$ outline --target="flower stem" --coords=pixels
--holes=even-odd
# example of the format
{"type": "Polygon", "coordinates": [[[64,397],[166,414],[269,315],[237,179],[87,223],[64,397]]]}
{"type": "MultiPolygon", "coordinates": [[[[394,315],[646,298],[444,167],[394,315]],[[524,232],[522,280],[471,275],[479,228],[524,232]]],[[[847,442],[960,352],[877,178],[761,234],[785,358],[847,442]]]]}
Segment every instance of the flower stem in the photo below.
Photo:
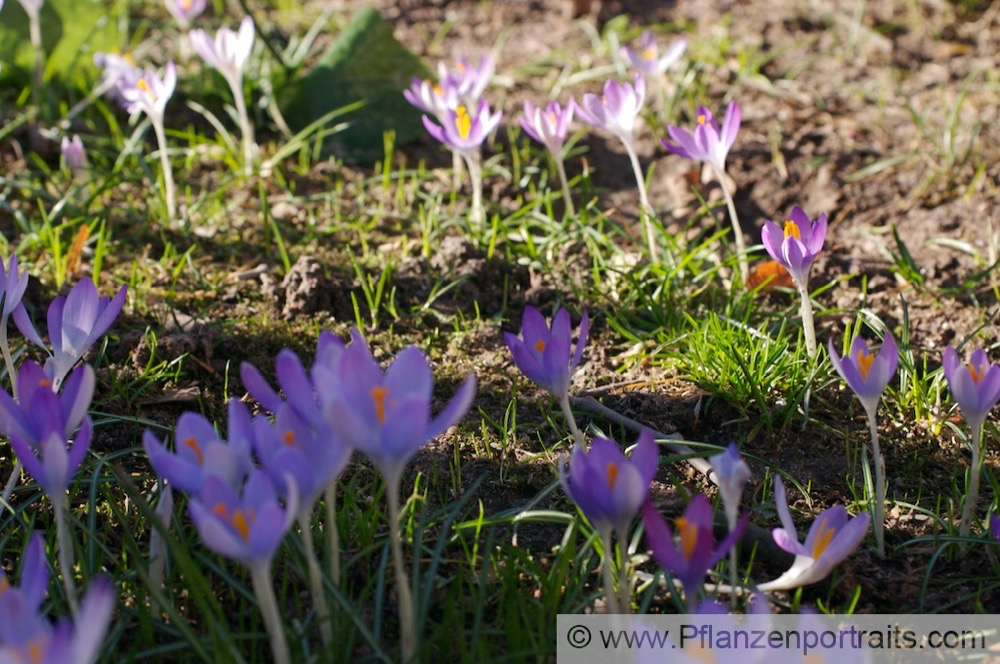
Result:
{"type": "Polygon", "coordinates": [[[566,212],[571,218],[576,214],[570,190],[566,173],[562,153],[552,155],[554,160],[562,189],[566,212]]]}
{"type": "Polygon", "coordinates": [[[877,425],[876,408],[871,408],[867,413],[869,423],[875,468],[875,498],[873,519],[877,553],[880,558],[885,558],[884,535],[884,516],[886,488],[885,483],[885,469],[884,460],[880,452],[877,425]]]}
{"type": "Polygon", "coordinates": [[[158,143],[163,174],[165,196],[168,214],[168,220],[172,227],[176,220],[175,184],[172,176],[172,172],[167,151],[167,143],[162,118],[151,117],[151,120],[158,143]]]}
{"type": "Polygon", "coordinates": [[[405,664],[415,661],[416,645],[415,615],[413,609],[413,601],[408,577],[404,565],[399,528],[399,519],[400,515],[399,498],[400,483],[398,478],[393,479],[387,478],[387,497],[389,512],[389,527],[390,541],[394,563],[399,607],[399,618],[401,638],[401,661],[405,664]]]}
{"type": "Polygon", "coordinates": [[[241,81],[234,80],[229,82],[234,97],[238,118],[241,128],[244,157],[244,172],[247,176],[251,175],[253,171],[254,155],[254,131],[250,122],[243,93],[241,81]]]}
{"type": "Polygon", "coordinates": [[[817,345],[812,306],[807,284],[797,284],[801,297],[801,316],[807,352],[811,361],[815,357],[817,350],[817,345]]]}
{"type": "Polygon", "coordinates": [[[972,436],[970,443],[972,456],[968,486],[963,506],[959,533],[960,537],[966,537],[970,534],[976,505],[978,498],[980,478],[980,451],[982,432],[982,420],[970,422],[972,436]]]}
{"type": "Polygon", "coordinates": [[[332,581],[335,586],[340,585],[339,531],[336,518],[336,507],[337,483],[335,479],[327,487],[325,491],[326,519],[326,527],[328,535],[328,545],[330,560],[330,573],[332,581]]]}
{"type": "Polygon", "coordinates": [[[654,214],[649,201],[644,178],[637,154],[629,141],[622,141],[625,147],[631,163],[639,192],[641,212],[640,216],[650,255],[651,261],[656,262],[660,260],[651,220],[654,214]]]}
{"type": "Polygon", "coordinates": [[[40,96],[41,92],[44,88],[44,81],[45,57],[42,40],[39,12],[29,12],[29,33],[30,39],[33,49],[34,63],[32,93],[33,106],[40,107],[40,96]]]}
{"type": "Polygon", "coordinates": [[[64,586],[71,612],[75,617],[78,613],[77,595],[73,576],[73,544],[67,521],[68,511],[68,503],[65,495],[55,496],[53,502],[57,528],[58,558],[64,586]]]}
{"type": "Polygon", "coordinates": [[[310,590],[316,609],[317,618],[324,647],[329,650],[332,644],[333,635],[329,609],[324,592],[321,569],[315,550],[311,529],[310,519],[307,515],[299,520],[309,577],[310,590]]]}
{"type": "Polygon", "coordinates": [[[627,531],[618,531],[617,535],[620,563],[619,572],[620,612],[626,614],[631,613],[631,587],[629,573],[627,541],[627,531]]]}
{"type": "Polygon", "coordinates": [[[462,155],[457,149],[452,149],[453,164],[452,183],[453,190],[457,191],[461,189],[463,178],[463,172],[464,168],[462,155]]]}
{"type": "Polygon", "coordinates": [[[722,190],[727,206],[730,219],[734,233],[734,237],[742,282],[745,286],[749,276],[749,270],[748,261],[746,255],[746,247],[742,229],[739,222],[733,198],[726,181],[725,173],[713,166],[713,170],[722,190]]]}
{"type": "Polygon", "coordinates": [[[573,434],[575,442],[575,450],[582,451],[585,449],[585,440],[583,435],[577,426],[570,405],[568,393],[562,396],[560,403],[561,407],[568,426],[573,434]]]}
{"type": "Polygon", "coordinates": [[[485,218],[482,199],[482,171],[480,161],[480,155],[477,149],[475,152],[463,153],[469,170],[473,198],[472,203],[471,221],[473,226],[478,229],[482,229],[485,222],[485,218]]]}
{"type": "Polygon", "coordinates": [[[613,552],[611,541],[611,528],[605,528],[600,534],[602,541],[603,548],[602,565],[604,589],[606,598],[607,614],[620,614],[620,609],[618,606],[618,601],[614,591],[613,552]]]}
{"type": "Polygon", "coordinates": [[[250,568],[253,587],[270,640],[273,660],[276,664],[290,664],[291,660],[290,653],[280,616],[270,577],[269,565],[265,566],[255,566],[250,568]]]}

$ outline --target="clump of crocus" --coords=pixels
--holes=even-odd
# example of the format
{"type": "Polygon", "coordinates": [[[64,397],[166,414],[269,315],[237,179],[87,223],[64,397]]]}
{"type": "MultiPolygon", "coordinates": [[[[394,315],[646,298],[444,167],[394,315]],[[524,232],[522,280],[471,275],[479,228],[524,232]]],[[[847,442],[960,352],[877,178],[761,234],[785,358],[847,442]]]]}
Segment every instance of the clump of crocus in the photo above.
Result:
{"type": "Polygon", "coordinates": [[[849,355],[842,358],[838,355],[831,339],[828,347],[830,358],[836,370],[858,397],[866,412],[870,428],[873,456],[875,463],[874,529],[877,551],[882,558],[885,554],[884,539],[885,468],[879,446],[876,411],[883,391],[896,371],[898,360],[898,349],[891,335],[887,330],[880,352],[876,355],[862,338],[856,337],[851,346],[849,355]]]}
{"type": "Polygon", "coordinates": [[[159,148],[164,185],[164,192],[169,221],[172,225],[176,219],[176,210],[175,187],[168,157],[164,123],[166,105],[176,88],[176,70],[173,61],[168,61],[162,76],[150,69],[143,70],[138,78],[122,77],[118,78],[118,92],[129,114],[143,112],[148,116],[153,127],[159,148]]]}
{"type": "Polygon", "coordinates": [[[582,314],[577,343],[574,350],[568,311],[562,308],[556,313],[550,329],[541,313],[530,305],[523,310],[520,337],[508,332],[504,333],[505,342],[518,369],[527,377],[551,394],[559,402],[574,437],[576,450],[582,450],[585,445],[583,436],[577,427],[570,407],[569,394],[570,380],[580,361],[589,336],[589,318],[586,312],[582,314]]]}
{"type": "Polygon", "coordinates": [[[609,613],[629,612],[631,603],[629,578],[626,552],[629,528],[639,509],[647,499],[649,488],[658,466],[659,449],[651,432],[644,429],[630,458],[626,458],[616,441],[605,438],[595,438],[589,453],[580,448],[575,449],[570,458],[568,476],[563,465],[559,467],[561,483],[565,491],[580,508],[602,539],[604,582],[609,613]],[[614,595],[612,533],[617,537],[621,562],[620,573],[620,603],[614,595]]]}
{"type": "Polygon", "coordinates": [[[705,577],[710,569],[716,565],[737,542],[744,532],[749,518],[749,512],[744,515],[721,543],[716,544],[713,532],[713,515],[711,505],[705,495],[697,494],[690,502],[683,516],[673,519],[680,542],[675,543],[673,532],[667,522],[651,502],[647,501],[643,509],[643,519],[648,543],[657,562],[682,583],[689,611],[698,606],[698,596],[705,577]]]}
{"type": "Polygon", "coordinates": [[[745,284],[749,275],[745,241],[737,215],[732,194],[727,183],[725,172],[725,161],[739,131],[741,120],[740,106],[735,102],[728,105],[721,127],[710,110],[702,106],[697,107],[696,126],[693,133],[673,125],[668,126],[668,133],[673,143],[662,139],[661,144],[670,151],[683,157],[708,164],[711,168],[721,188],[726,201],[730,219],[734,233],[742,281],[745,284]]]}
{"type": "Polygon", "coordinates": [[[46,617],[38,613],[48,587],[48,571],[42,535],[36,532],[31,537],[24,557],[19,586],[12,586],[0,571],[0,662],[58,663],[91,664],[97,660],[103,639],[109,626],[115,601],[113,588],[108,576],[99,576],[93,579],[74,620],[65,619],[53,626],[46,617]]]}
{"type": "Polygon", "coordinates": [[[559,177],[568,214],[573,217],[575,213],[564,164],[564,145],[574,113],[574,104],[569,104],[564,108],[556,101],[552,101],[543,109],[535,106],[529,99],[524,104],[524,114],[520,121],[521,126],[529,136],[546,147],[551,155],[559,177]]]}
{"type": "Polygon", "coordinates": [[[89,279],[83,279],[72,288],[67,296],[60,296],[54,299],[47,311],[48,332],[51,345],[51,352],[44,343],[23,308],[14,311],[14,321],[28,340],[50,353],[45,363],[45,370],[52,381],[55,391],[59,391],[65,377],[92,345],[106,333],[121,311],[127,292],[127,286],[121,286],[114,297],[100,296],[93,281],[89,279]]]}
{"type": "Polygon", "coordinates": [[[74,135],[71,140],[68,136],[64,136],[60,145],[60,151],[66,166],[75,177],[80,177],[86,173],[87,164],[86,153],[82,141],[78,135],[74,135]]]}
{"type": "Polygon", "coordinates": [[[821,512],[811,526],[804,543],[800,543],[790,514],[785,487],[780,477],[775,476],[774,489],[776,506],[782,527],[773,531],[774,540],[780,548],[796,556],[792,566],[777,579],[759,586],[760,591],[788,590],[816,583],[827,577],[834,567],[856,550],[869,529],[870,519],[869,514],[861,514],[849,519],[844,505],[836,505],[821,512]]]}
{"type": "Polygon", "coordinates": [[[207,4],[207,0],[165,0],[166,7],[169,12],[183,30],[188,30],[192,21],[203,13],[207,4]]]}
{"type": "Polygon", "coordinates": [[[474,398],[476,386],[475,376],[469,375],[448,404],[435,418],[431,418],[433,376],[424,354],[416,347],[408,347],[399,353],[384,374],[380,368],[360,332],[355,329],[352,333],[353,341],[342,353],[335,371],[316,386],[328,423],[345,443],[365,454],[378,469],[385,480],[390,524],[389,530],[399,599],[402,661],[413,661],[416,650],[416,634],[412,595],[405,569],[399,531],[399,495],[403,469],[420,448],[463,418],[474,398]]]}
{"type": "Polygon", "coordinates": [[[191,497],[188,507],[190,515],[204,544],[214,552],[237,561],[246,566],[251,574],[252,583],[271,642],[273,660],[279,664],[289,664],[291,659],[270,577],[271,564],[277,549],[292,523],[298,506],[293,482],[289,498],[284,505],[280,503],[273,483],[263,471],[254,469],[249,475],[244,485],[237,491],[216,476],[207,476],[199,494],[191,497]]]}
{"type": "MultiPolygon", "coordinates": [[[[740,455],[739,450],[735,443],[731,443],[726,450],[709,458],[714,476],[719,489],[730,532],[734,531],[738,525],[739,511],[740,504],[745,486],[751,475],[749,467],[740,455]]],[[[730,549],[730,585],[735,589],[737,585],[737,574],[738,552],[737,546],[730,549]]],[[[736,595],[734,591],[731,595],[731,600],[735,605],[736,595]]]]}
{"type": "Polygon", "coordinates": [[[448,109],[441,120],[442,125],[436,125],[425,115],[422,119],[427,130],[434,138],[455,151],[463,157],[469,170],[473,194],[472,209],[472,221],[476,227],[482,227],[485,221],[482,199],[482,182],[481,149],[482,144],[498,125],[502,116],[502,110],[492,113],[485,99],[481,99],[476,107],[460,104],[453,109],[448,109]]]}
{"type": "Polygon", "coordinates": [[[641,217],[651,259],[658,260],[658,253],[651,218],[655,215],[648,198],[644,177],[635,148],[634,128],[645,99],[646,86],[642,76],[636,76],[634,83],[620,83],[616,81],[607,81],[604,86],[602,96],[586,93],[579,104],[572,102],[579,117],[593,126],[610,132],[620,140],[625,148],[631,163],[640,197],[641,217]]]}
{"type": "Polygon", "coordinates": [[[203,60],[221,73],[231,88],[242,133],[245,171],[248,175],[252,170],[256,148],[253,129],[248,116],[243,90],[243,74],[254,44],[254,25],[251,17],[245,15],[237,33],[225,27],[220,29],[213,40],[205,31],[199,29],[193,30],[188,35],[193,47],[203,60]]]}
{"type": "Polygon", "coordinates": [[[967,536],[970,532],[978,496],[982,457],[982,426],[989,412],[1000,399],[1000,366],[991,363],[983,349],[974,349],[968,362],[963,364],[954,348],[950,346],[943,353],[943,368],[953,399],[957,402],[971,429],[970,446],[972,457],[968,485],[961,519],[960,536],[967,536]]]}
{"type": "Polygon", "coordinates": [[[772,258],[786,268],[797,286],[801,297],[801,312],[807,349],[810,358],[815,357],[817,347],[811,302],[808,287],[808,278],[811,265],[824,246],[827,228],[827,216],[823,212],[813,222],[800,207],[795,206],[781,228],[772,220],[766,220],[762,229],[762,241],[765,248],[772,258]]]}
{"type": "Polygon", "coordinates": [[[94,371],[87,364],[77,369],[70,375],[62,394],[55,393],[53,382],[40,366],[31,360],[21,365],[18,378],[19,392],[17,400],[0,389],[0,426],[7,437],[21,465],[40,483],[53,505],[57,527],[60,569],[70,604],[76,614],[77,600],[72,574],[73,564],[73,547],[67,520],[69,505],[66,494],[72,479],[90,447],[92,424],[87,412],[92,399],[95,383],[94,371]]]}

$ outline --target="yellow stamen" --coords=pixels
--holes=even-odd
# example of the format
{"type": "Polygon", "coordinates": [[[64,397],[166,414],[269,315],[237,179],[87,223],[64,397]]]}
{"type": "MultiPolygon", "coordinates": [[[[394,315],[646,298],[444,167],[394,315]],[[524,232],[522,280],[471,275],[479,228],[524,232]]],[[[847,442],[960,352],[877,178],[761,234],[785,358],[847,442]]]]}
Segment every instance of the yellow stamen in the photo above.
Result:
{"type": "Polygon", "coordinates": [[[242,509],[236,509],[231,519],[232,524],[236,528],[242,539],[247,540],[249,539],[249,525],[245,514],[242,509]]]}
{"type": "Polygon", "coordinates": [[[653,61],[657,59],[658,52],[656,48],[652,46],[645,48],[642,55],[644,60],[649,61],[653,61]]]}
{"type": "Polygon", "coordinates": [[[385,401],[388,394],[388,389],[383,386],[374,386],[371,391],[371,395],[375,405],[377,421],[380,425],[383,424],[386,416],[385,401]]]}
{"type": "Polygon", "coordinates": [[[818,535],[814,543],[812,557],[817,560],[829,545],[835,534],[835,530],[826,526],[827,520],[824,516],[818,527],[818,535]]]}
{"type": "Polygon", "coordinates": [[[968,370],[973,381],[976,384],[980,383],[985,376],[986,372],[985,368],[977,367],[973,366],[970,362],[967,365],[968,370]]]}
{"type": "Polygon", "coordinates": [[[438,84],[434,84],[432,89],[434,93],[438,96],[442,96],[444,95],[443,88],[438,84]]]}
{"type": "Polygon", "coordinates": [[[675,525],[680,537],[684,555],[686,559],[691,559],[698,541],[698,531],[695,525],[684,517],[679,517],[675,519],[675,525]]]}
{"type": "Polygon", "coordinates": [[[49,388],[52,384],[51,380],[45,379],[41,379],[38,384],[40,388],[49,388]]]}
{"type": "Polygon", "coordinates": [[[189,448],[194,452],[198,465],[203,465],[204,459],[200,446],[194,437],[188,437],[182,441],[182,445],[189,448]]]}
{"type": "Polygon", "coordinates": [[[543,340],[538,340],[535,345],[535,349],[540,353],[545,351],[546,346],[546,342],[543,340]]]}
{"type": "Polygon", "coordinates": [[[874,353],[866,353],[863,349],[859,349],[857,353],[857,362],[859,370],[862,376],[863,380],[867,380],[875,357],[874,353]]]}
{"type": "Polygon", "coordinates": [[[145,80],[143,79],[139,79],[136,84],[137,87],[143,90],[147,90],[149,88],[148,87],[145,80]]]}
{"type": "Polygon", "coordinates": [[[703,125],[707,122],[707,118],[705,114],[699,114],[696,119],[698,124],[703,125]]]}
{"type": "Polygon", "coordinates": [[[607,466],[607,477],[608,485],[609,489],[613,490],[615,486],[619,472],[619,469],[617,465],[613,463],[609,463],[607,466]]]}
{"type": "Polygon", "coordinates": [[[558,118],[556,114],[557,113],[551,112],[549,114],[549,119],[550,123],[554,128],[558,123],[558,118]]]}
{"type": "Polygon", "coordinates": [[[294,446],[295,442],[295,433],[292,431],[287,431],[283,436],[284,442],[289,446],[294,446]]]}
{"type": "Polygon", "coordinates": [[[472,121],[465,106],[461,105],[457,107],[455,112],[456,116],[454,121],[456,129],[463,140],[468,138],[471,130],[472,121]]]}
{"type": "Polygon", "coordinates": [[[184,11],[188,11],[192,8],[193,0],[181,0],[181,4],[184,11]]]}
{"type": "Polygon", "coordinates": [[[792,237],[797,240],[801,241],[801,235],[800,230],[797,224],[790,220],[786,220],[784,227],[784,238],[792,237]]]}

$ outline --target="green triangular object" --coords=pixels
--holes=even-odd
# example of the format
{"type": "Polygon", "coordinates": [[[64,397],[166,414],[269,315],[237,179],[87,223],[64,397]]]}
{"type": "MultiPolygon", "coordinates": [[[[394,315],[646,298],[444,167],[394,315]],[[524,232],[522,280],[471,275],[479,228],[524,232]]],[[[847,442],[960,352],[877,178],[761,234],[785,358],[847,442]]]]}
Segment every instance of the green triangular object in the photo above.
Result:
{"type": "Polygon", "coordinates": [[[374,9],[368,8],[361,11],[323,57],[305,76],[291,84],[282,109],[286,120],[293,130],[298,131],[329,112],[359,100],[365,100],[364,106],[337,120],[351,123],[347,129],[332,136],[324,147],[340,156],[359,161],[372,161],[384,156],[383,133],[394,129],[397,143],[405,143],[423,131],[419,112],[404,100],[401,92],[409,86],[412,77],[428,78],[430,74],[418,57],[408,50],[394,38],[391,27],[374,9]]]}

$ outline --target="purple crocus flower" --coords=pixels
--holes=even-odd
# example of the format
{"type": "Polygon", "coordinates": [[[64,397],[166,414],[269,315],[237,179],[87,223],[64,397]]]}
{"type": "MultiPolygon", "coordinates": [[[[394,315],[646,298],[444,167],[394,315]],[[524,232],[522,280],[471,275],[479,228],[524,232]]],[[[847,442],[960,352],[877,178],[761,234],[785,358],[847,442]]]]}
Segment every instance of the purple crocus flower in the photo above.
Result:
{"type": "MultiPolygon", "coordinates": [[[[47,314],[49,338],[52,345],[52,353],[45,363],[45,371],[51,377],[55,390],[58,391],[66,375],[88,350],[109,328],[121,311],[128,289],[124,284],[113,298],[99,295],[94,282],[88,278],[77,283],[66,297],[57,297],[49,307],[47,314]]],[[[15,323],[27,339],[42,348],[48,350],[24,310],[20,309],[13,312],[15,323]]]]}
{"type": "Polygon", "coordinates": [[[832,338],[828,344],[829,355],[836,370],[858,397],[867,413],[874,414],[883,391],[896,371],[898,360],[898,349],[891,334],[886,331],[881,350],[877,355],[871,351],[867,343],[861,337],[856,337],[851,346],[850,354],[842,358],[836,352],[832,338]]]}
{"type": "Polygon", "coordinates": [[[425,128],[438,141],[466,155],[473,155],[498,125],[502,116],[502,109],[492,114],[487,101],[482,99],[471,116],[466,105],[459,105],[453,109],[448,109],[441,121],[441,126],[434,124],[426,115],[422,117],[425,128]]]}
{"type": "Polygon", "coordinates": [[[529,100],[524,101],[524,114],[520,121],[521,126],[529,136],[546,147],[558,160],[562,155],[564,142],[567,136],[569,127],[573,120],[575,104],[569,104],[564,108],[556,101],[550,102],[544,109],[537,107],[529,100]]]}
{"type": "Polygon", "coordinates": [[[994,539],[1000,542],[1000,517],[996,514],[992,514],[990,517],[990,530],[992,535],[994,539]]]}
{"type": "Polygon", "coordinates": [[[715,566],[744,533],[750,514],[745,512],[736,528],[730,531],[725,539],[717,545],[713,533],[713,518],[711,505],[704,495],[698,494],[690,502],[683,516],[673,520],[679,537],[679,546],[675,544],[672,530],[663,517],[651,502],[647,501],[643,508],[643,517],[648,543],[658,563],[680,581],[688,598],[688,604],[693,607],[698,592],[708,571],[715,566]]]}
{"type": "Polygon", "coordinates": [[[749,467],[740,455],[739,450],[735,443],[731,443],[724,451],[709,458],[722,499],[727,518],[727,522],[731,528],[737,523],[739,508],[744,488],[751,475],[749,467]]]}
{"type": "Polygon", "coordinates": [[[785,267],[798,285],[802,288],[808,287],[808,273],[814,260],[823,248],[827,229],[827,214],[821,213],[814,222],[808,216],[800,207],[795,206],[782,227],[770,220],[766,220],[762,229],[762,241],[766,250],[773,259],[785,267]]]}
{"type": "Polygon", "coordinates": [[[605,129],[619,138],[629,150],[634,150],[634,127],[644,102],[646,88],[645,83],[641,76],[637,76],[634,83],[621,83],[611,80],[606,82],[601,96],[588,93],[584,95],[580,103],[572,102],[579,117],[596,128],[605,129]]]}
{"type": "Polygon", "coordinates": [[[943,368],[953,399],[957,402],[966,418],[974,428],[980,427],[990,411],[1000,399],[1000,366],[991,363],[983,349],[979,348],[972,352],[969,362],[962,364],[954,347],[948,346],[943,355],[943,368]]]}
{"type": "MultiPolygon", "coordinates": [[[[15,587],[6,576],[2,568],[0,568],[0,599],[9,591],[18,591],[21,595],[26,612],[35,613],[41,605],[47,592],[49,578],[43,533],[35,530],[31,535],[22,560],[22,567],[20,572],[19,585],[15,587]]],[[[0,636],[0,644],[4,640],[0,636]]]]}
{"type": "Polygon", "coordinates": [[[152,70],[142,70],[137,78],[123,77],[118,79],[118,92],[128,113],[133,114],[141,111],[146,113],[155,125],[162,125],[165,113],[165,108],[176,87],[176,69],[173,61],[169,61],[166,65],[162,76],[152,70]]]}
{"type": "Polygon", "coordinates": [[[870,525],[870,517],[866,512],[849,519],[844,505],[836,505],[821,512],[812,525],[804,543],[800,543],[789,510],[785,488],[780,477],[775,476],[775,500],[782,527],[773,531],[773,538],[780,548],[796,556],[792,566],[776,580],[764,584],[759,587],[760,591],[789,590],[818,582],[827,577],[834,567],[856,550],[861,541],[867,533],[870,525]]]}
{"type": "Polygon", "coordinates": [[[112,100],[124,103],[119,90],[119,82],[126,87],[134,86],[143,75],[142,70],[136,66],[130,55],[122,56],[114,53],[96,52],[93,58],[94,65],[101,69],[101,80],[95,91],[96,96],[105,92],[112,100]]]}
{"type": "Polygon", "coordinates": [[[589,333],[589,318],[585,311],[582,316],[575,350],[572,345],[572,333],[568,311],[561,309],[556,313],[550,329],[541,313],[533,307],[527,306],[523,312],[520,337],[508,332],[503,335],[517,367],[531,380],[560,400],[567,396],[572,375],[579,364],[589,333]]]}
{"type": "Polygon", "coordinates": [[[453,89],[460,101],[467,106],[472,107],[478,106],[481,98],[495,71],[495,61],[491,56],[487,55],[480,57],[475,66],[466,58],[462,58],[458,61],[453,69],[449,70],[443,63],[438,63],[439,77],[443,87],[453,89]]]}
{"type": "Polygon", "coordinates": [[[188,29],[192,20],[202,14],[206,8],[207,0],[165,0],[166,8],[173,17],[184,30],[188,29]]]}
{"type": "Polygon", "coordinates": [[[476,389],[476,378],[470,374],[445,408],[432,420],[430,411],[433,389],[433,376],[424,354],[413,345],[400,352],[384,374],[379,367],[362,335],[355,328],[352,332],[353,342],[344,350],[340,359],[335,381],[327,379],[317,386],[328,423],[345,443],[362,452],[378,467],[390,487],[397,487],[404,467],[419,448],[461,420],[471,405],[476,389]]]}
{"type": "Polygon", "coordinates": [[[645,75],[662,75],[682,56],[686,49],[687,43],[684,38],[679,38],[674,41],[661,56],[659,52],[659,48],[651,32],[647,30],[643,32],[640,41],[640,47],[638,51],[628,47],[622,47],[622,52],[629,60],[634,68],[645,75]]]}
{"type": "Polygon", "coordinates": [[[249,412],[244,404],[232,398],[228,405],[228,443],[222,439],[208,420],[199,414],[185,411],[178,419],[175,432],[175,450],[172,454],[149,430],[145,431],[143,440],[144,448],[157,475],[168,481],[172,486],[190,495],[199,495],[208,477],[215,477],[232,489],[239,487],[252,467],[250,454],[253,431],[249,412]]]}
{"type": "Polygon", "coordinates": [[[692,133],[673,125],[668,125],[668,133],[673,142],[661,140],[662,145],[668,150],[686,158],[707,163],[720,174],[725,172],[725,161],[739,131],[741,118],[740,107],[736,102],[731,102],[727,108],[721,127],[709,109],[702,106],[697,107],[696,128],[692,133]]]}
{"type": "Polygon", "coordinates": [[[294,490],[286,505],[280,505],[274,485],[263,471],[254,469],[250,474],[240,493],[215,475],[206,477],[199,494],[189,502],[189,512],[205,545],[214,552],[239,562],[255,570],[268,569],[277,549],[292,523],[298,506],[294,490]]]}
{"type": "Polygon", "coordinates": [[[442,125],[446,120],[448,110],[456,108],[459,104],[459,96],[453,84],[448,79],[444,79],[440,82],[435,83],[429,79],[420,79],[414,76],[408,89],[403,91],[404,98],[412,105],[424,112],[433,115],[442,125]]]}
{"type": "Polygon", "coordinates": [[[598,438],[593,441],[590,453],[578,448],[571,454],[568,477],[562,463],[559,469],[562,488],[580,508],[597,531],[609,534],[613,529],[621,537],[647,498],[650,485],[657,469],[659,457],[659,449],[651,431],[644,429],[630,458],[626,458],[616,441],[605,438],[598,438]]]}
{"type": "Polygon", "coordinates": [[[82,141],[78,135],[74,135],[71,140],[68,136],[64,136],[60,145],[60,150],[66,165],[74,174],[85,172],[87,163],[86,154],[82,141]]]}

